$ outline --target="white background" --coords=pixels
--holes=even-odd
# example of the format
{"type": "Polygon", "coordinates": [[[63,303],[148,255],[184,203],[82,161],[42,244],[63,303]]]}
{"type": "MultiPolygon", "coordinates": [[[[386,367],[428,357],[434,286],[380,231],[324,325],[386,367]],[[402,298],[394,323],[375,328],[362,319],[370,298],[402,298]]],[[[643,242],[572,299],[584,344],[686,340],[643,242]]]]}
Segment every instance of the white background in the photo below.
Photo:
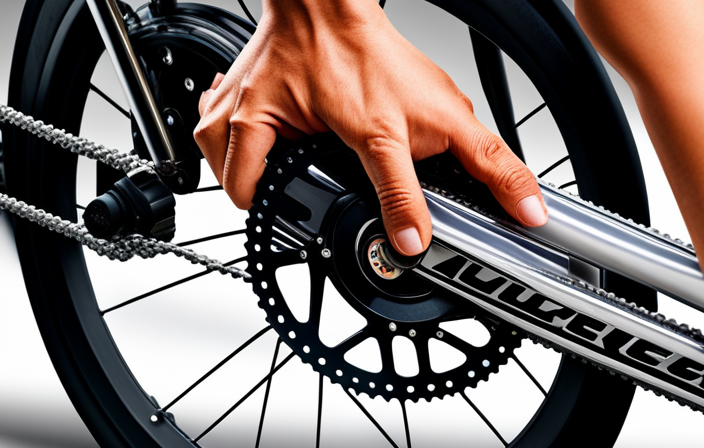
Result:
{"type": "MultiPolygon", "coordinates": [[[[73,409],[54,372],[39,335],[25,291],[7,216],[0,214],[0,448],[55,447],[80,448],[96,445],[73,409]]],[[[697,446],[704,433],[700,428],[704,421],[702,416],[638,389],[632,408],[616,447],[697,446]]],[[[632,97],[626,85],[611,69],[613,79],[628,115],[643,161],[652,208],[653,225],[678,236],[686,236],[679,214],[638,114],[632,97]]],[[[0,12],[0,102],[6,103],[8,81],[12,50],[23,3],[19,0],[2,0],[0,12]]],[[[663,310],[668,314],[680,312],[678,306],[665,304],[663,310]]],[[[697,316],[677,317],[695,325],[702,319],[697,316]]],[[[608,403],[603,408],[604,420],[609,418],[608,403]]],[[[236,4],[234,0],[225,3],[236,4]]]]}

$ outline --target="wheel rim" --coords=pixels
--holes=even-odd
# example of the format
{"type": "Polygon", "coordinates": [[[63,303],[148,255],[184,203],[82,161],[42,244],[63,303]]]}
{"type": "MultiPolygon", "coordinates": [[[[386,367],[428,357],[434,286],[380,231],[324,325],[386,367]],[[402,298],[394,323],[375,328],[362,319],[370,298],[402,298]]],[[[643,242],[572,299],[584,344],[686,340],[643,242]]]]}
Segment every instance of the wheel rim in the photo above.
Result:
{"type": "MultiPolygon", "coordinates": [[[[134,379],[131,373],[123,363],[120,352],[116,351],[110,332],[100,315],[96,313],[97,303],[90,282],[90,274],[85,265],[81,249],[64,240],[52,238],[30,229],[20,231],[32,233],[31,244],[47,255],[40,261],[39,269],[43,274],[39,276],[49,285],[62,285],[63,289],[52,292],[43,291],[39,292],[49,300],[57,300],[48,306],[58,311],[60,326],[72,323],[87,328],[86,334],[80,337],[88,355],[106,375],[104,387],[109,388],[108,383],[116,384],[121,396],[113,399],[123,402],[131,413],[147,425],[148,418],[154,411],[154,404],[134,379]],[[68,300],[68,310],[61,310],[57,304],[68,300]],[[56,271],[55,266],[64,266],[63,271],[56,271]]],[[[35,191],[35,202],[67,218],[76,218],[75,202],[75,159],[52,154],[52,148],[38,148],[46,155],[42,167],[46,167],[39,178],[44,180],[35,191]],[[66,187],[58,195],[50,186],[56,183],[66,187]]],[[[42,86],[47,100],[38,114],[47,121],[62,124],[69,129],[77,129],[80,123],[67,121],[64,117],[81,117],[85,96],[74,96],[68,107],[66,101],[49,92],[57,91],[57,83],[65,82],[68,76],[61,79],[47,80],[42,86]]],[[[86,30],[82,36],[77,36],[75,31],[68,26],[63,37],[64,45],[58,45],[51,59],[64,61],[70,57],[66,53],[68,47],[75,47],[75,40],[87,39],[86,35],[95,37],[95,30],[86,30]]],[[[158,434],[153,436],[160,444],[176,444],[187,442],[177,431],[169,430],[166,424],[159,433],[159,425],[149,426],[148,432],[158,434]]],[[[83,54],[70,56],[77,68],[95,65],[102,49],[98,46],[86,48],[83,54]]],[[[89,22],[86,12],[75,5],[64,20],[71,22],[89,22]]],[[[563,365],[562,369],[578,383],[586,375],[575,365],[563,365]]],[[[73,76],[74,84],[86,84],[91,80],[83,73],[76,73],[81,76],[73,76]]],[[[527,437],[525,433],[515,438],[513,445],[517,445],[527,437]]],[[[550,398],[543,403],[543,407],[550,406],[550,398]]],[[[276,352],[279,353],[279,342],[275,342],[276,352]]],[[[74,401],[82,402],[81,397],[73,397],[74,401]]],[[[73,339],[72,346],[81,345],[73,339]]],[[[555,383],[556,388],[568,386],[555,383]]],[[[403,415],[407,414],[404,406],[403,415]]]]}

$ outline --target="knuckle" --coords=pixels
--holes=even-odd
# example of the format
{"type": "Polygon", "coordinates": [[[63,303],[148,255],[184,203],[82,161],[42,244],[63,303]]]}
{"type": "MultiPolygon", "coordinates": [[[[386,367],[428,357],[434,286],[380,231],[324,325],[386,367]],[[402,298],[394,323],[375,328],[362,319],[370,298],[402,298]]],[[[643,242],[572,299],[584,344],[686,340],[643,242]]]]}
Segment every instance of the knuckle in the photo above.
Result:
{"type": "Polygon", "coordinates": [[[213,129],[212,122],[205,119],[201,119],[195,128],[193,134],[193,136],[197,143],[200,145],[210,140],[213,133],[213,129]]]}
{"type": "Polygon", "coordinates": [[[468,109],[471,114],[474,114],[474,107],[472,102],[467,96],[460,92],[461,97],[465,105],[468,109]]]}
{"type": "Polygon", "coordinates": [[[506,157],[506,151],[503,140],[493,134],[489,134],[480,140],[480,157],[483,157],[488,164],[499,165],[506,157]]]}
{"type": "Polygon", "coordinates": [[[380,204],[388,220],[393,223],[403,220],[406,221],[413,209],[413,201],[414,195],[409,189],[399,185],[395,182],[383,182],[378,185],[376,189],[380,204]]]}
{"type": "Polygon", "coordinates": [[[495,186],[498,190],[505,194],[512,196],[517,195],[521,195],[525,192],[531,189],[534,179],[530,176],[526,175],[526,171],[519,166],[507,166],[504,164],[498,171],[495,186]]]}
{"type": "Polygon", "coordinates": [[[363,146],[364,150],[368,159],[372,164],[379,165],[384,164],[386,159],[394,152],[403,150],[403,145],[399,143],[399,141],[397,137],[390,134],[390,132],[386,132],[377,128],[377,132],[370,134],[365,138],[363,146]]]}

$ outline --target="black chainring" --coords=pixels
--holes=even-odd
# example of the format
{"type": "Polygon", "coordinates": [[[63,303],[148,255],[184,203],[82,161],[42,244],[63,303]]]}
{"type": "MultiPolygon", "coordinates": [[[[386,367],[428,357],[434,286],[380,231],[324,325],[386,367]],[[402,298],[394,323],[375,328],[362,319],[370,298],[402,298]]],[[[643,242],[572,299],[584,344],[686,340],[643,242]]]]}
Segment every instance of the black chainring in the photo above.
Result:
{"type": "Polygon", "coordinates": [[[522,332],[499,320],[459,297],[422,279],[409,270],[393,280],[384,279],[374,273],[367,259],[367,248],[372,240],[386,237],[375,192],[356,155],[333,134],[323,134],[308,138],[285,149],[274,149],[270,155],[265,173],[259,183],[247,223],[248,272],[252,275],[253,288],[270,324],[299,357],[333,382],[360,393],[392,399],[417,401],[450,395],[486,380],[504,364],[521,344],[522,332]],[[326,278],[353,309],[366,320],[366,326],[335,346],[329,347],[322,342],[319,333],[326,278]],[[305,321],[297,320],[289,305],[291,297],[285,297],[276,275],[277,268],[306,263],[310,274],[309,318],[305,321]],[[370,371],[348,362],[344,354],[370,339],[378,344],[381,366],[379,371],[370,371]],[[416,375],[404,376],[397,373],[395,362],[401,361],[394,353],[394,338],[403,337],[408,348],[409,340],[415,351],[416,375]],[[445,324],[466,319],[465,324],[482,325],[489,340],[484,343],[473,344],[448,331],[445,324]],[[430,352],[449,345],[467,358],[445,371],[434,371],[430,352]]]}

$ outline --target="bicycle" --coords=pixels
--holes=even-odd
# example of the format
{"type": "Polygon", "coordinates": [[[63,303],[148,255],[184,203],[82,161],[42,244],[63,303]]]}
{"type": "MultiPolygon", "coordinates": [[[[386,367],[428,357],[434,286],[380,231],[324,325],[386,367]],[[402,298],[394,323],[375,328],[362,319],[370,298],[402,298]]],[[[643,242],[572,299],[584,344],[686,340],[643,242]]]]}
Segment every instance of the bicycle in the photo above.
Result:
{"type": "MultiPolygon", "coordinates": [[[[84,265],[102,263],[76,246],[18,221],[16,231],[27,283],[44,340],[69,395],[99,443],[104,446],[188,446],[226,443],[233,435],[218,436],[179,404],[182,395],[167,387],[159,387],[160,376],[154,366],[139,367],[139,359],[129,358],[132,347],[143,343],[118,334],[119,317],[106,324],[116,312],[154,295],[161,287],[126,300],[93,299],[98,272],[84,265]],[[162,408],[151,395],[173,398],[162,408]]],[[[510,2],[498,7],[490,2],[437,2],[472,26],[471,41],[480,65],[480,75],[501,135],[517,152],[522,147],[516,129],[527,121],[515,121],[504,82],[502,57],[493,41],[527,73],[541,93],[565,141],[581,196],[647,225],[647,204],[635,148],[616,99],[594,54],[563,5],[552,2],[510,2]],[[590,130],[598,125],[613,143],[605,148],[590,130]],[[537,31],[554,40],[537,42],[523,40],[537,31]],[[585,113],[594,109],[602,111],[600,116],[585,113]]],[[[148,137],[138,120],[90,81],[93,70],[105,49],[86,5],[79,1],[28,2],[15,53],[10,105],[72,131],[80,128],[89,91],[109,102],[119,114],[128,116],[132,142],[140,155],[150,155],[148,137]]],[[[170,140],[190,142],[186,129],[194,127],[197,93],[208,85],[216,68],[224,72],[255,27],[247,20],[205,7],[156,1],[136,12],[126,8],[121,11],[131,22],[131,42],[153,79],[148,79],[168,124],[170,116],[178,129],[169,132],[170,140]]],[[[580,362],[564,356],[551,387],[526,374],[534,393],[545,395],[523,411],[522,429],[509,426],[507,434],[515,436],[510,446],[607,446],[615,441],[633,395],[633,386],[596,369],[585,369],[580,362]],[[611,418],[606,424],[594,410],[608,398],[611,418]],[[598,424],[600,433],[588,429],[598,424]]],[[[8,132],[6,161],[8,185],[13,194],[70,219],[79,219],[76,207],[94,194],[74,197],[76,158],[51,150],[48,145],[21,134],[8,132]]],[[[365,407],[378,406],[377,401],[364,402],[349,393],[342,397],[370,419],[381,440],[418,440],[418,429],[409,425],[405,401],[400,401],[403,426],[393,438],[365,407]]],[[[268,352],[253,357],[262,369],[259,384],[266,397],[279,380],[274,374],[286,333],[269,342],[268,352]]],[[[320,442],[323,391],[334,391],[324,379],[340,376],[331,362],[330,371],[313,378],[313,414],[317,417],[306,441],[320,442]]],[[[273,335],[253,309],[238,329],[249,328],[251,339],[239,337],[243,351],[235,350],[234,356],[245,356],[247,347],[273,335]],[[254,329],[251,322],[263,323],[254,329]]],[[[655,308],[653,292],[606,272],[605,290],[634,292],[647,299],[644,305],[655,308]]],[[[259,431],[239,440],[257,445],[266,439],[267,398],[256,404],[251,424],[259,431]]],[[[94,178],[86,182],[88,189],[106,190],[120,175],[99,165],[94,178]]],[[[492,369],[506,363],[521,372],[525,366],[510,352],[491,359],[492,369]]],[[[501,444],[505,436],[481,412],[485,436],[501,444]]],[[[200,163],[188,144],[177,149],[191,167],[184,168],[190,175],[200,163]]],[[[198,188],[198,175],[191,175],[181,187],[203,194],[213,195],[211,187],[198,188]]],[[[191,381],[209,370],[201,365],[188,372],[191,380],[181,382],[206,387],[207,382],[191,381]]],[[[474,397],[463,390],[454,392],[457,400],[475,410],[474,397]]],[[[424,393],[426,398],[443,397],[448,393],[440,384],[424,393]]],[[[229,228],[212,236],[236,239],[242,231],[229,228]]],[[[486,332],[494,323],[483,316],[472,321],[486,332]]],[[[166,284],[173,287],[206,274],[199,272],[166,284]]],[[[301,272],[293,272],[279,283],[294,285],[301,272]]],[[[400,391],[386,390],[380,383],[378,393],[393,399],[400,391]]],[[[293,297],[284,291],[283,297],[295,319],[293,297]]],[[[476,385],[478,380],[464,376],[454,382],[476,385]]],[[[171,263],[165,275],[173,276],[182,269],[171,263]]],[[[235,214],[225,198],[220,207],[235,214]]],[[[437,325],[442,316],[425,317],[437,325]]],[[[213,405],[192,406],[191,413],[213,405]]],[[[93,168],[79,163],[79,173],[93,168]]],[[[339,342],[313,335],[315,340],[339,342]]],[[[536,116],[544,105],[525,117],[536,116]]],[[[216,366],[210,353],[207,362],[216,366]]],[[[423,337],[435,341],[437,334],[423,337]]],[[[299,387],[290,385],[289,394],[299,387]]]]}

